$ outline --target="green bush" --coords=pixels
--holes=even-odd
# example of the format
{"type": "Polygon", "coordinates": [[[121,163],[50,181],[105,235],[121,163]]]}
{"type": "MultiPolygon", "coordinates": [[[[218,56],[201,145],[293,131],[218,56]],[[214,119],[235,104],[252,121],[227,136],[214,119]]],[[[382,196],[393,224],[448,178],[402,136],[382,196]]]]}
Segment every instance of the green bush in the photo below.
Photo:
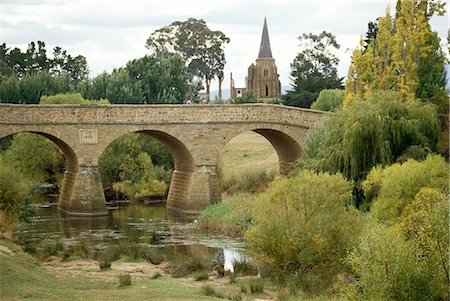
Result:
{"type": "Polygon", "coordinates": [[[262,169],[255,168],[250,170],[245,170],[238,173],[222,179],[221,184],[222,189],[230,194],[234,194],[242,192],[246,192],[253,193],[264,191],[267,187],[274,179],[278,173],[276,169],[270,169],[268,170],[264,168],[262,169]]]}
{"type": "Polygon", "coordinates": [[[40,97],[40,99],[39,103],[42,104],[109,104],[109,101],[105,99],[101,99],[100,101],[92,100],[88,100],[83,98],[80,93],[57,93],[59,94],[48,96],[44,95],[40,97]]]}
{"type": "Polygon", "coordinates": [[[355,274],[355,280],[345,286],[351,286],[351,289],[346,288],[346,294],[351,296],[351,299],[358,300],[446,300],[448,291],[448,280],[444,285],[447,289],[442,291],[436,290],[435,279],[435,271],[429,269],[423,261],[417,248],[413,241],[405,239],[400,231],[394,227],[388,227],[377,224],[372,224],[363,233],[360,241],[356,248],[350,253],[348,260],[355,274]]]}
{"type": "Polygon", "coordinates": [[[339,89],[325,89],[321,91],[320,92],[316,100],[311,105],[311,109],[313,109],[325,111],[334,111],[339,108],[342,107],[342,103],[344,99],[345,95],[345,90],[339,89]]]}
{"type": "Polygon", "coordinates": [[[434,155],[421,162],[410,160],[402,164],[396,163],[384,169],[376,168],[371,171],[362,185],[366,194],[371,194],[374,199],[371,209],[373,216],[382,222],[391,225],[397,222],[405,209],[412,201],[421,188],[427,187],[440,189],[445,192],[448,192],[449,167],[442,157],[437,155],[434,155]]]}
{"type": "Polygon", "coordinates": [[[343,269],[342,262],[346,254],[352,247],[360,230],[362,221],[359,213],[355,208],[346,205],[351,197],[352,184],[344,179],[340,174],[332,175],[321,173],[317,174],[311,171],[302,171],[297,177],[275,181],[266,192],[258,196],[255,201],[253,225],[245,234],[250,250],[256,259],[271,266],[275,269],[286,272],[296,272],[302,274],[313,273],[324,274],[325,279],[343,269]]]}

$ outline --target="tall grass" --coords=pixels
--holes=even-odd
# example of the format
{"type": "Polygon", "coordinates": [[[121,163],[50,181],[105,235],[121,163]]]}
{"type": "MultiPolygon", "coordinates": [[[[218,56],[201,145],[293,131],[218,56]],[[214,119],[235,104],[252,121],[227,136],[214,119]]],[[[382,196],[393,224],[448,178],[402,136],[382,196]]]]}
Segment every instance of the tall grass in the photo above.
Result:
{"type": "Polygon", "coordinates": [[[202,228],[214,232],[223,233],[231,235],[243,235],[244,231],[251,225],[251,205],[254,198],[254,195],[247,193],[241,193],[223,201],[212,205],[208,207],[203,211],[201,213],[198,218],[199,223],[202,228]]]}
{"type": "Polygon", "coordinates": [[[253,168],[249,169],[246,169],[237,173],[234,173],[228,176],[221,176],[221,186],[223,190],[231,194],[235,194],[244,192],[255,193],[264,191],[267,187],[274,179],[277,176],[278,172],[276,168],[253,168]]]}

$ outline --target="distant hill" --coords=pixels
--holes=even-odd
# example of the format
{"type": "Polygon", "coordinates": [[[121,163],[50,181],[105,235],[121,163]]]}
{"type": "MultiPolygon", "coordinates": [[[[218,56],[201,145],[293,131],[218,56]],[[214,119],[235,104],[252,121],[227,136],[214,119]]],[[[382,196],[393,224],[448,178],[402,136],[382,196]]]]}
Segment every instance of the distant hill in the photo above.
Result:
{"type": "MultiPolygon", "coordinates": [[[[230,89],[222,89],[222,99],[226,99],[225,100],[230,98],[230,89]]],[[[218,90],[215,90],[210,92],[210,99],[213,100],[215,99],[218,94],[218,90]]],[[[291,86],[287,85],[281,86],[282,94],[285,94],[290,88],[291,90],[291,86]]]]}

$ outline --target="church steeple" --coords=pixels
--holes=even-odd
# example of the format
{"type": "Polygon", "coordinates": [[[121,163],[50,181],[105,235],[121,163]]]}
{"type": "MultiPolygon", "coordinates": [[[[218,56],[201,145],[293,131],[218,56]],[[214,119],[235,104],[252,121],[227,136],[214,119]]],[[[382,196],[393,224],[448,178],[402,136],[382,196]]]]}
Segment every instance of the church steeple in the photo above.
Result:
{"type": "Polygon", "coordinates": [[[264,18],[264,24],[262,34],[260,47],[259,52],[258,59],[272,59],[272,55],[268,31],[266,18],[264,18]]]}

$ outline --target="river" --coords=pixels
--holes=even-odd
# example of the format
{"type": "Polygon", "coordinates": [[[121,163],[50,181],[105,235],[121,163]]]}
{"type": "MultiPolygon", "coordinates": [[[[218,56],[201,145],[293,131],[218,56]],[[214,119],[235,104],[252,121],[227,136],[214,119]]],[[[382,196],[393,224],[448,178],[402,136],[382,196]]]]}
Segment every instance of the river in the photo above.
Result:
{"type": "Polygon", "coordinates": [[[243,254],[246,246],[244,240],[223,235],[211,235],[200,230],[195,219],[189,219],[178,216],[165,209],[165,203],[144,205],[123,203],[109,207],[109,215],[104,217],[79,217],[65,216],[58,211],[56,206],[57,196],[40,196],[35,198],[36,208],[36,214],[29,223],[20,223],[15,232],[15,237],[19,243],[33,245],[38,249],[58,241],[65,245],[74,245],[82,243],[91,249],[91,254],[103,249],[108,245],[124,243],[131,241],[158,248],[164,253],[171,253],[175,252],[187,256],[208,257],[221,256],[224,260],[225,269],[232,270],[232,261],[246,260],[243,254]]]}

